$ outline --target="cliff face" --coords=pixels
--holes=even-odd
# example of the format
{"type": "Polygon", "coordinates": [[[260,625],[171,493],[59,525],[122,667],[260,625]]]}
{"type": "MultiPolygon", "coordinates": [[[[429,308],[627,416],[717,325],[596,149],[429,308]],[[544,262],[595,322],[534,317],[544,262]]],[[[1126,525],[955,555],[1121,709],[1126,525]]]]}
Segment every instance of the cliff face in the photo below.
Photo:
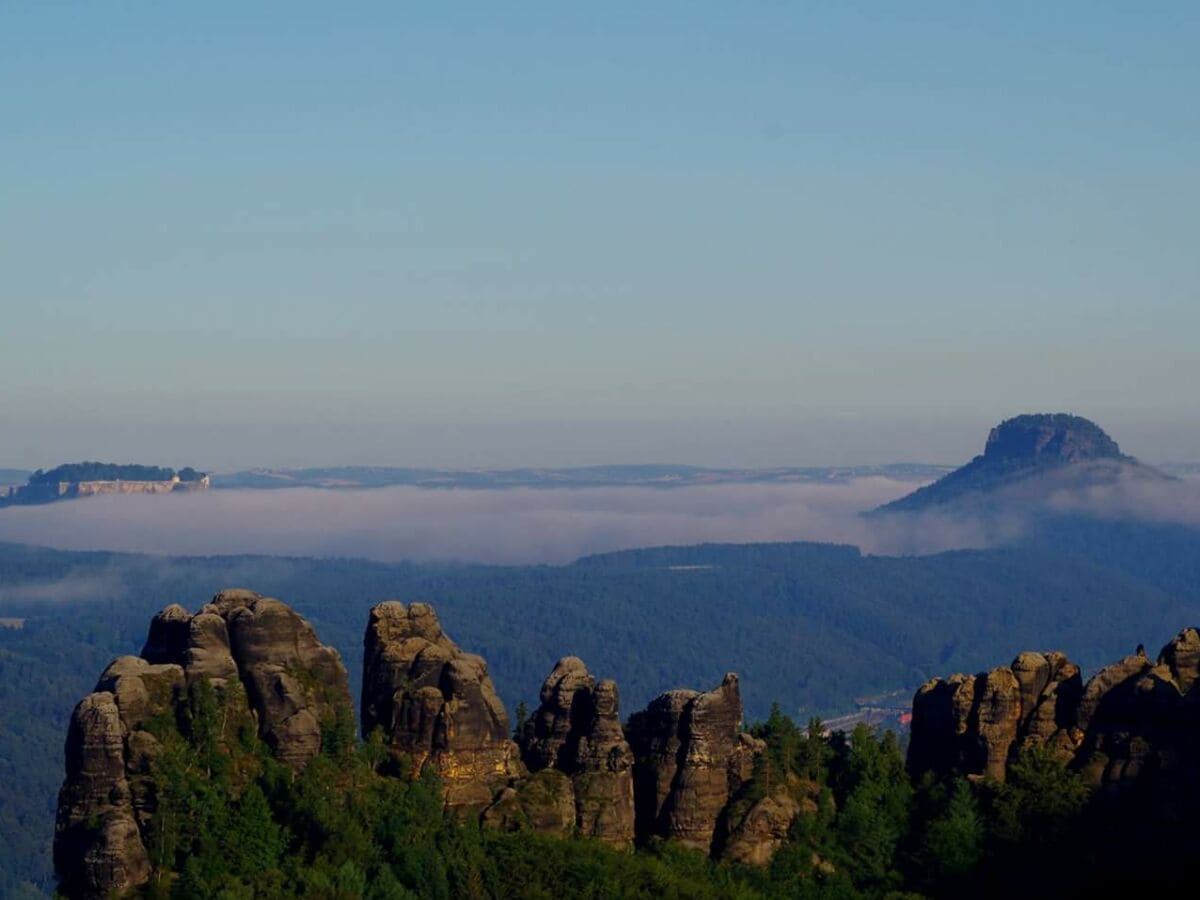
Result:
{"type": "MultiPolygon", "coordinates": [[[[527,723],[520,738],[523,757],[530,771],[552,770],[563,773],[567,778],[559,781],[558,793],[572,810],[568,827],[615,846],[631,846],[634,838],[634,811],[633,756],[619,720],[619,695],[616,683],[611,680],[596,681],[578,657],[560,659],[542,686],[539,706],[527,723]]],[[[522,788],[514,796],[502,798],[490,815],[503,827],[511,827],[512,819],[504,818],[507,804],[515,803],[525,810],[529,805],[524,795],[530,793],[522,788]]]]}
{"type": "Polygon", "coordinates": [[[1077,727],[1077,712],[1082,690],[1079,668],[1060,653],[1023,653],[1009,666],[970,676],[960,674],[926,683],[918,691],[913,702],[913,717],[909,756],[910,766],[919,770],[958,771],[1004,780],[1008,760],[1025,745],[1046,744],[1068,755],[1078,746],[1081,736],[1077,727]]]}
{"type": "Polygon", "coordinates": [[[417,602],[409,606],[391,600],[372,608],[366,632],[362,700],[362,730],[364,737],[380,727],[395,758],[413,776],[428,762],[443,780],[448,806],[479,810],[490,803],[499,789],[524,774],[517,746],[509,736],[509,720],[481,657],[462,651],[443,631],[433,608],[417,602]]]}
{"type": "Polygon", "coordinates": [[[1200,632],[1191,627],[1179,633],[1152,662],[1141,650],[1102,669],[1083,685],[1078,668],[1060,653],[1023,653],[1011,665],[973,676],[961,675],[931,680],[915,694],[908,764],[912,771],[955,772],[1004,780],[1008,766],[1023,747],[1044,744],[1103,792],[1120,793],[1135,789],[1146,792],[1160,808],[1173,807],[1175,799],[1200,789],[1200,772],[1195,763],[1200,754],[1200,632]]]}
{"type": "Polygon", "coordinates": [[[74,710],[66,743],[66,777],[59,796],[54,852],[65,895],[83,897],[106,897],[145,884],[152,872],[145,831],[156,808],[151,767],[161,748],[162,723],[180,719],[198,683],[212,688],[223,714],[218,742],[231,747],[243,727],[253,727],[279,760],[298,770],[319,752],[323,732],[351,714],[346,671],[336,651],[319,643],[309,624],[282,603],[245,590],[221,592],[195,616],[173,604],[154,617],[142,655],[117,658],[105,671],[94,689],[74,710]]]}
{"type": "Polygon", "coordinates": [[[629,719],[629,741],[636,757],[635,772],[638,829],[641,833],[676,839],[687,845],[711,852],[718,820],[739,789],[753,774],[755,756],[763,751],[762,743],[741,731],[742,707],[737,675],[728,674],[719,686],[705,693],[679,689],[660,695],[642,712],[629,719]]]}

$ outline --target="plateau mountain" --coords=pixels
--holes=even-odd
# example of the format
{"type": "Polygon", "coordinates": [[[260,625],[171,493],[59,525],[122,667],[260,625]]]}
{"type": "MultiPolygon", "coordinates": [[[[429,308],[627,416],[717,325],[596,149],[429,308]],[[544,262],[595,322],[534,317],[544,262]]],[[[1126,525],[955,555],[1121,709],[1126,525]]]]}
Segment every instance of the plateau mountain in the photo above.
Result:
{"type": "Polygon", "coordinates": [[[903,513],[934,511],[961,513],[984,513],[1013,510],[1027,513],[1043,504],[1047,498],[1059,492],[1077,492],[1091,488],[1141,482],[1160,482],[1170,480],[1168,475],[1121,452],[1119,445],[1100,427],[1088,419],[1064,413],[1047,414],[1024,414],[1005,420],[991,430],[982,453],[963,466],[897,500],[880,507],[876,512],[903,513]]]}

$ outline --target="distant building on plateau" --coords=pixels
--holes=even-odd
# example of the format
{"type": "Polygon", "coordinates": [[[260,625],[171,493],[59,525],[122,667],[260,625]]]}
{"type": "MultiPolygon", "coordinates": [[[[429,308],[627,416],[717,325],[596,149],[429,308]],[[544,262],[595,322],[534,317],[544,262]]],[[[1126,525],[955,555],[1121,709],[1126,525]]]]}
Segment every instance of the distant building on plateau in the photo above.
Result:
{"type": "Polygon", "coordinates": [[[62,466],[47,473],[39,472],[30,478],[28,484],[8,487],[5,493],[0,495],[0,505],[40,504],[65,499],[110,494],[164,494],[179,491],[203,491],[210,487],[210,475],[187,468],[180,472],[141,466],[117,466],[109,464],[85,463],[62,466]],[[139,475],[144,472],[167,475],[162,478],[71,478],[73,474],[113,474],[118,476],[126,470],[139,475]],[[54,477],[59,473],[68,477],[54,477]]]}

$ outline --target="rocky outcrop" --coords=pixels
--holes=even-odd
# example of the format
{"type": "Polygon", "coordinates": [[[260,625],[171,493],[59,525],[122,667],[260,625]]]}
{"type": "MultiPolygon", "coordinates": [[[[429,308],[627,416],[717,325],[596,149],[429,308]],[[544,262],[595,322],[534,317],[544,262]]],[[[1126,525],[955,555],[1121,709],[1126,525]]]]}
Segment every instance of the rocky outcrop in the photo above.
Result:
{"type": "Polygon", "coordinates": [[[1158,813],[1193,816],[1186,807],[1200,795],[1200,704],[1200,689],[1196,684],[1200,671],[1200,632],[1189,627],[1164,646],[1154,664],[1140,652],[1104,668],[1088,682],[1080,707],[1079,724],[1085,734],[1075,763],[1091,783],[1110,793],[1120,794],[1138,790],[1147,795],[1158,813]]]}
{"type": "Polygon", "coordinates": [[[1138,790],[1158,813],[1185,816],[1188,799],[1200,796],[1200,696],[1200,631],[1191,627],[1179,633],[1152,662],[1141,650],[1099,670],[1084,686],[1078,668],[1060,653],[1023,653],[1010,665],[986,674],[935,679],[922,686],[915,697],[908,762],[911,771],[955,772],[1004,780],[1006,768],[1024,746],[1048,746],[1097,789],[1114,795],[1138,790]]]}
{"type": "Polygon", "coordinates": [[[1069,755],[1079,741],[1075,721],[1080,694],[1080,672],[1062,653],[1023,653],[1009,666],[974,675],[955,675],[945,679],[933,679],[922,686],[914,697],[912,727],[908,759],[911,770],[957,771],[974,776],[985,776],[1003,782],[1009,761],[1024,745],[1047,744],[1069,755]]]}
{"type": "Polygon", "coordinates": [[[685,844],[711,853],[717,821],[733,797],[753,773],[755,755],[762,752],[762,743],[740,731],[742,707],[737,676],[729,673],[718,687],[702,694],[691,690],[671,690],[652,701],[646,710],[630,718],[628,738],[635,755],[635,791],[638,833],[676,839],[685,844]]]}
{"type": "Polygon", "coordinates": [[[539,696],[540,704],[529,719],[521,736],[522,758],[532,771],[554,766],[568,772],[573,769],[581,740],[586,729],[590,727],[594,704],[592,694],[596,682],[582,660],[570,655],[559,660],[543,683],[539,696]]]}
{"type": "Polygon", "coordinates": [[[54,853],[65,896],[100,897],[123,893],[146,882],[152,871],[144,835],[156,807],[152,767],[166,734],[178,728],[186,705],[198,691],[209,690],[223,711],[217,743],[227,749],[234,745],[242,728],[254,729],[279,760],[299,770],[320,751],[323,732],[351,714],[346,672],[336,651],[320,643],[308,623],[284,604],[249,591],[223,591],[194,616],[178,605],[169,606],[154,617],[142,655],[117,658],[102,674],[94,691],[75,708],[66,743],[66,777],[59,796],[54,853]]]}
{"type": "Polygon", "coordinates": [[[788,783],[780,785],[766,795],[740,809],[730,809],[727,824],[728,834],[721,839],[720,858],[744,865],[763,867],[769,864],[775,853],[787,839],[793,825],[799,816],[816,814],[818,807],[815,799],[819,791],[815,784],[801,781],[793,776],[788,783]]]}
{"type": "Polygon", "coordinates": [[[576,752],[573,773],[578,828],[581,834],[595,837],[614,846],[629,846],[634,836],[635,814],[633,767],[634,756],[619,721],[619,696],[616,682],[607,679],[599,682],[591,692],[590,721],[586,721],[576,752]]]}
{"type": "Polygon", "coordinates": [[[67,781],[59,795],[54,852],[55,862],[63,877],[60,889],[67,896],[104,898],[111,892],[123,893],[148,881],[150,874],[150,859],[136,823],[126,768],[124,730],[114,695],[108,691],[92,693],[77,706],[72,717],[66,745],[67,781]]]}
{"type": "Polygon", "coordinates": [[[512,780],[525,774],[516,745],[509,736],[509,720],[481,657],[462,651],[443,631],[433,608],[425,604],[387,601],[372,608],[366,630],[361,724],[364,737],[381,728],[395,761],[410,774],[418,773],[428,763],[443,781],[448,807],[481,810],[512,780]]]}
{"type": "MultiPolygon", "coordinates": [[[[391,754],[379,771],[413,778],[428,766],[441,778],[447,808],[494,828],[591,837],[622,849],[657,835],[749,865],[765,865],[812,800],[788,781],[761,797],[748,787],[765,744],[741,731],[742,703],[735,674],[710,691],[675,690],[662,695],[622,728],[616,682],[596,679],[577,656],[560,659],[542,686],[539,704],[515,741],[483,658],[463,651],[445,634],[431,606],[390,601],[372,608],[366,630],[361,724],[364,737],[380,731],[391,754]]],[[[111,664],[73,714],[66,749],[66,777],[59,798],[55,856],[65,896],[93,898],[130,893],[152,878],[154,862],[147,836],[159,809],[155,764],[168,745],[229,756],[231,764],[222,768],[234,785],[249,783],[262,766],[254,746],[264,746],[278,760],[298,771],[320,752],[325,738],[352,719],[345,670],[336,651],[320,643],[310,625],[281,602],[247,590],[224,590],[194,614],[175,604],[155,615],[140,656],[121,657],[111,664]],[[196,722],[208,722],[201,740],[196,722]]],[[[1176,666],[1189,666],[1189,646],[1180,645],[1176,666]]]]}
{"type": "Polygon", "coordinates": [[[597,683],[578,657],[561,658],[541,688],[539,706],[527,723],[521,738],[523,760],[531,771],[554,769],[568,776],[574,812],[573,824],[580,834],[598,839],[615,846],[630,847],[634,837],[633,754],[624,736],[619,717],[619,696],[616,683],[608,679],[597,683]]]}

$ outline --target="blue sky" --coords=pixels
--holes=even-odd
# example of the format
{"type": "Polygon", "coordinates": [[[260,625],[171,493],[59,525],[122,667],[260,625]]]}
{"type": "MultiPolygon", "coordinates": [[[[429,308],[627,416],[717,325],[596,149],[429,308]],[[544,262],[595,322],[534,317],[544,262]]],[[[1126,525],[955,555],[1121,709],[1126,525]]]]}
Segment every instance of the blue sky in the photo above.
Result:
{"type": "Polygon", "coordinates": [[[989,423],[1018,411],[1062,408],[1098,418],[1129,450],[1152,459],[1200,458],[1200,174],[1200,6],[1192,3],[848,3],[470,4],[404,8],[399,4],[88,4],[57,2],[0,5],[0,464],[35,466],[83,456],[213,465],[360,463],[491,465],[656,461],[751,465],[957,460],[978,451],[989,423]]]}

